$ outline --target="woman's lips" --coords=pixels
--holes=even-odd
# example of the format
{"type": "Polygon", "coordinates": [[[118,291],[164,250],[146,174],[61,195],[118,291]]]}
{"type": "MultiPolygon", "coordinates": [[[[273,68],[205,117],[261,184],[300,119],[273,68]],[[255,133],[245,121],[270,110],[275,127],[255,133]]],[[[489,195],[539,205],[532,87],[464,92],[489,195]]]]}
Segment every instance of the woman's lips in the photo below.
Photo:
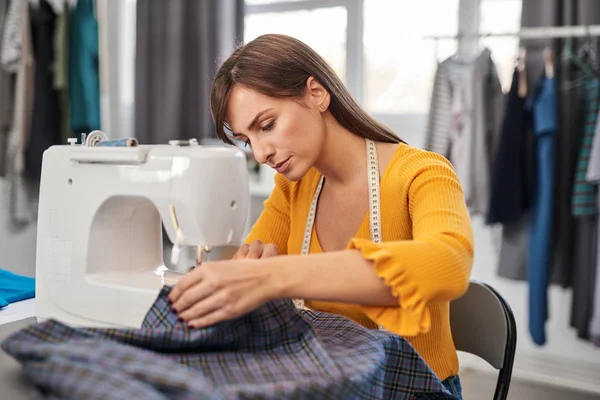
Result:
{"type": "Polygon", "coordinates": [[[291,157],[288,157],[286,160],[276,165],[274,169],[278,172],[283,174],[284,173],[286,172],[289,167],[291,157]]]}

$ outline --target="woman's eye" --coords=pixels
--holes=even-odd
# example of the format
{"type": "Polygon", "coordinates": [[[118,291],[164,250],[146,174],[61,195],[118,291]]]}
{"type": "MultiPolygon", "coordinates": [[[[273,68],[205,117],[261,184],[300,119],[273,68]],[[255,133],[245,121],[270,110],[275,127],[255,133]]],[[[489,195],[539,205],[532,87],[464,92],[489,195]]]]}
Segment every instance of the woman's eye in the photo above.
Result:
{"type": "Polygon", "coordinates": [[[270,122],[267,125],[263,126],[262,130],[264,131],[268,131],[272,129],[274,126],[274,120],[270,122]]]}

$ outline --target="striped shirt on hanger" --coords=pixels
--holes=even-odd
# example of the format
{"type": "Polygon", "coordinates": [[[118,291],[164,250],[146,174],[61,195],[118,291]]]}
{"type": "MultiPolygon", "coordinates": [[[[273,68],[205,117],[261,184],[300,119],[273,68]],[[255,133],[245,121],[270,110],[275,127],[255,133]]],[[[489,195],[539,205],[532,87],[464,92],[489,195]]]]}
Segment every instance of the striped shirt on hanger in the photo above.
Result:
{"type": "Polygon", "coordinates": [[[598,209],[596,200],[597,194],[597,187],[589,182],[586,177],[598,118],[600,94],[600,85],[597,80],[593,79],[588,81],[585,86],[585,105],[586,109],[585,124],[575,172],[572,200],[572,212],[574,216],[579,216],[592,215],[596,214],[598,209]]]}

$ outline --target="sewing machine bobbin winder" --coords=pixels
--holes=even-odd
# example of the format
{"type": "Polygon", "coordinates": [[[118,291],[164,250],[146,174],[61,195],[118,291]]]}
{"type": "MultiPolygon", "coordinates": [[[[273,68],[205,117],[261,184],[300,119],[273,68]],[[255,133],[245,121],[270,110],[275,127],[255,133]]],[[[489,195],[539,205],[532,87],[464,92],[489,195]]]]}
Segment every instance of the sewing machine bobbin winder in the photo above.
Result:
{"type": "Polygon", "coordinates": [[[38,218],[36,265],[36,316],[38,321],[52,318],[74,326],[97,327],[138,327],[163,286],[175,284],[184,273],[168,269],[164,264],[162,229],[163,225],[173,245],[171,262],[176,264],[182,247],[191,246],[198,249],[198,262],[202,262],[201,255],[214,247],[239,245],[245,230],[250,200],[248,174],[244,152],[236,148],[203,146],[193,139],[189,141],[173,141],[166,145],[137,145],[133,147],[107,147],[79,145],[72,141],[67,145],[51,146],[43,155],[38,218]]]}

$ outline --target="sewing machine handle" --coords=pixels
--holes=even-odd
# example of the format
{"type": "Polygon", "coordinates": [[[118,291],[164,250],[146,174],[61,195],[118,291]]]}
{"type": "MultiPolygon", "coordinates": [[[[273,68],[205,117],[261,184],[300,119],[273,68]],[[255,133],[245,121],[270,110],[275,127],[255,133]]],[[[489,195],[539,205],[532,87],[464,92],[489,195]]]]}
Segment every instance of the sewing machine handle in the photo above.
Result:
{"type": "Polygon", "coordinates": [[[147,153],[147,150],[142,147],[115,147],[110,149],[101,147],[77,147],[70,150],[70,160],[82,163],[94,163],[117,164],[141,164],[145,162],[147,153]]]}

